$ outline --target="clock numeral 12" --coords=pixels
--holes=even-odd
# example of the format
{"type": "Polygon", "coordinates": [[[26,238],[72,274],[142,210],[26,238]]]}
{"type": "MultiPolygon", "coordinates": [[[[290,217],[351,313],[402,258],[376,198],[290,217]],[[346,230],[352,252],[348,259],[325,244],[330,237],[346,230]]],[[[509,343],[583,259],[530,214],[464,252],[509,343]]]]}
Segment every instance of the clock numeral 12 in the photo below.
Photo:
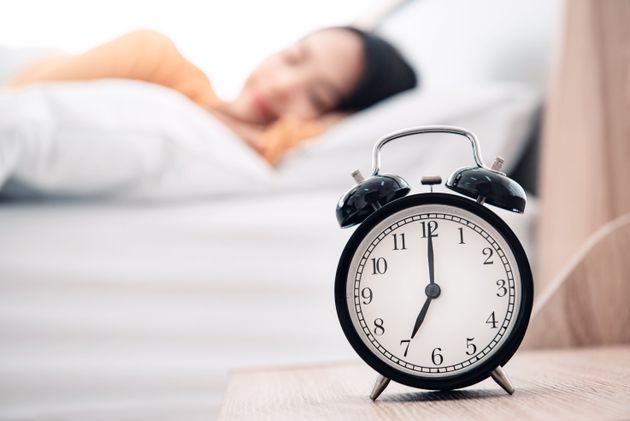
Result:
{"type": "Polygon", "coordinates": [[[381,257],[379,258],[371,258],[373,269],[373,273],[371,274],[384,274],[387,270],[387,262],[385,258],[381,257]]]}
{"type": "Polygon", "coordinates": [[[394,247],[393,250],[406,250],[405,237],[405,233],[402,233],[398,234],[394,233],[393,236],[394,243],[394,247]],[[400,240],[400,245],[399,242],[399,238],[400,240]]]}
{"type": "Polygon", "coordinates": [[[436,233],[434,234],[438,227],[438,222],[436,221],[423,221],[421,222],[422,228],[422,238],[427,238],[428,234],[432,237],[436,237],[439,235],[436,233]]]}

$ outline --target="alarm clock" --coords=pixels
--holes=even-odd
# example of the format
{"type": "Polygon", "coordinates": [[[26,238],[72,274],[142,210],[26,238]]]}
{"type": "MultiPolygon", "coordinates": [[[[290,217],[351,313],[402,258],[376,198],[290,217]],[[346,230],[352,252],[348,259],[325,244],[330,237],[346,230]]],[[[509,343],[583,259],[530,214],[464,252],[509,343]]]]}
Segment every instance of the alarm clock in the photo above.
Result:
{"type": "Polygon", "coordinates": [[[477,136],[465,129],[447,126],[427,126],[406,129],[381,137],[373,148],[371,176],[364,178],[358,170],[351,173],[357,184],[341,197],[336,206],[337,221],[344,228],[358,225],[342,252],[336,273],[335,296],[337,315],[346,338],[361,358],[379,374],[370,397],[375,401],[391,380],[413,387],[434,390],[449,390],[465,387],[491,377],[510,395],[515,391],[503,368],[516,351],[524,336],[530,317],[534,292],[530,265],[521,243],[505,222],[487,206],[491,205],[518,213],[524,213],[527,198],[521,186],[501,172],[502,159],[498,157],[490,168],[484,164],[477,136]],[[439,176],[422,177],[422,182],[431,191],[410,195],[410,185],[401,176],[380,173],[381,150],[385,144],[399,138],[426,133],[446,133],[466,137],[471,143],[475,165],[458,169],[446,181],[445,186],[457,194],[433,193],[433,185],[442,183],[439,176]]]}

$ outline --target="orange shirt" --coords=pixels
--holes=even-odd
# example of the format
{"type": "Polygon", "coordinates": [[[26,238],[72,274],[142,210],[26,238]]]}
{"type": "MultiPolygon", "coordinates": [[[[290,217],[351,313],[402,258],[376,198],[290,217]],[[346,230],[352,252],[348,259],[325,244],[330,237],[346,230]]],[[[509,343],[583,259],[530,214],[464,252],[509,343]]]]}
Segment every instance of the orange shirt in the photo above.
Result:
{"type": "MultiPolygon", "coordinates": [[[[170,39],[156,31],[146,30],[138,30],[127,34],[79,55],[73,55],[49,57],[31,66],[8,83],[9,86],[18,86],[41,81],[91,80],[105,78],[115,78],[134,79],[156,84],[176,90],[204,108],[212,109],[221,107],[222,101],[218,98],[205,74],[181,54],[170,39]]],[[[304,122],[293,119],[281,119],[270,125],[263,133],[262,139],[265,149],[262,155],[270,164],[275,165],[285,152],[309,138],[321,133],[324,129],[314,121],[304,122]]]]}

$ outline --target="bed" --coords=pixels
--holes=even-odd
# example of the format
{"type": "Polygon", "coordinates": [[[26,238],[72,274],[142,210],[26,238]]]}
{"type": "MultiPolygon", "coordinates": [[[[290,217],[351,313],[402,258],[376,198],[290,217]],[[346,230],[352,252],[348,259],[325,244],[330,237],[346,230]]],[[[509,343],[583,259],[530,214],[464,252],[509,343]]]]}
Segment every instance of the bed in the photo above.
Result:
{"type": "MultiPolygon", "coordinates": [[[[82,166],[69,173],[53,159],[64,159],[63,151],[46,144],[47,169],[58,170],[53,178],[42,175],[40,160],[19,166],[16,145],[8,141],[16,126],[6,119],[0,123],[0,149],[6,170],[0,213],[0,419],[207,419],[216,414],[229,369],[239,366],[302,363],[355,358],[336,321],[332,291],[337,259],[351,231],[338,229],[333,208],[341,194],[353,184],[349,173],[356,168],[369,173],[370,149],[378,137],[394,129],[415,124],[449,124],[465,126],[478,134],[487,160],[501,154],[512,167],[525,147],[523,142],[540,101],[540,92],[527,85],[502,80],[433,87],[405,94],[351,118],[289,155],[278,171],[272,171],[225,132],[219,138],[236,158],[226,170],[201,165],[188,174],[177,170],[179,163],[160,161],[160,171],[143,171],[144,182],[130,185],[127,180],[98,178],[101,194],[86,199],[81,195],[94,186],[82,166]],[[233,181],[229,189],[208,189],[217,178],[233,181]]],[[[82,111],[96,106],[93,100],[81,102],[76,98],[105,96],[115,101],[117,89],[151,107],[147,92],[165,99],[192,120],[199,117],[183,99],[144,85],[118,81],[101,81],[70,87],[34,87],[17,100],[15,94],[0,93],[0,107],[15,112],[16,100],[54,111],[55,121],[77,117],[62,105],[80,102],[82,111]]],[[[457,167],[470,163],[470,147],[460,140],[438,137],[391,147],[382,163],[387,171],[402,174],[418,192],[421,175],[447,175],[457,167]]],[[[498,211],[516,232],[533,256],[536,201],[532,196],[524,216],[498,211]]],[[[131,166],[130,179],[137,178],[139,167],[131,166]]],[[[194,143],[196,133],[178,136],[194,143]]],[[[214,130],[217,122],[203,122],[214,130]]],[[[111,112],[98,118],[113,119],[111,112]]]]}

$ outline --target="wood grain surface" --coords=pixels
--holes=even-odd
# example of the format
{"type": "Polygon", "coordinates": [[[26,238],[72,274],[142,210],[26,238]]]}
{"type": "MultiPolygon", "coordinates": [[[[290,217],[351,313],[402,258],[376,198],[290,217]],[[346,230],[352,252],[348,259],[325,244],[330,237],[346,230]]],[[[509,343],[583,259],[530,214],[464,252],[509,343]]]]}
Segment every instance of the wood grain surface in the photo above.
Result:
{"type": "Polygon", "coordinates": [[[446,392],[423,391],[392,383],[375,403],[367,398],[377,374],[362,362],[294,367],[238,370],[232,373],[220,415],[220,420],[414,420],[431,419],[450,420],[525,419],[585,420],[630,419],[630,347],[621,347],[550,351],[529,351],[517,353],[505,368],[516,389],[515,395],[508,395],[490,380],[461,390],[446,392]]]}

